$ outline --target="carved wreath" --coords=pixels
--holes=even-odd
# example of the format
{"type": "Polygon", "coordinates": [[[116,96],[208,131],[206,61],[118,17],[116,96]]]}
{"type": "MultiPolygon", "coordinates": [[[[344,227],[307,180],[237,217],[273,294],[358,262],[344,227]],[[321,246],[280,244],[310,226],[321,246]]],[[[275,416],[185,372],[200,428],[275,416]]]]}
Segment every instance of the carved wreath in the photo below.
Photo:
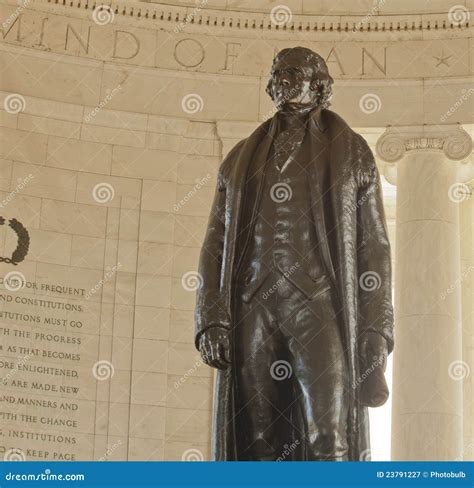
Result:
{"type": "MultiPolygon", "coordinates": [[[[14,230],[17,235],[18,239],[17,247],[12,254],[11,258],[0,256],[0,262],[10,263],[16,266],[19,262],[23,261],[27,254],[28,253],[30,240],[28,232],[24,226],[17,219],[13,218],[14,219],[9,220],[9,226],[14,230]]],[[[0,216],[0,225],[4,225],[5,221],[4,217],[0,216]]]]}

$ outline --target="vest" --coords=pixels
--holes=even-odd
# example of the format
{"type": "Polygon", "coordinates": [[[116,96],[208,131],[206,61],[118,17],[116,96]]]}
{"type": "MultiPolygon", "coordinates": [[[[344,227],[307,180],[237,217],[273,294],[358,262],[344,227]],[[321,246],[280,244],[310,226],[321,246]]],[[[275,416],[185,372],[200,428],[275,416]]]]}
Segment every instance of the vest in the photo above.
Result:
{"type": "MultiPolygon", "coordinates": [[[[244,253],[238,279],[242,286],[242,299],[249,301],[272,270],[282,275],[309,298],[324,286],[328,285],[320,255],[315,226],[312,218],[308,171],[307,166],[315,164],[315,160],[296,160],[297,151],[301,148],[305,130],[304,125],[300,129],[289,131],[278,131],[272,144],[269,158],[264,167],[263,184],[259,193],[255,183],[256,179],[249,175],[246,192],[249,200],[258,197],[257,208],[253,221],[249,217],[247,221],[251,223],[250,235],[244,253]]],[[[326,138],[323,132],[319,132],[321,147],[312,158],[328,158],[326,138]]]]}

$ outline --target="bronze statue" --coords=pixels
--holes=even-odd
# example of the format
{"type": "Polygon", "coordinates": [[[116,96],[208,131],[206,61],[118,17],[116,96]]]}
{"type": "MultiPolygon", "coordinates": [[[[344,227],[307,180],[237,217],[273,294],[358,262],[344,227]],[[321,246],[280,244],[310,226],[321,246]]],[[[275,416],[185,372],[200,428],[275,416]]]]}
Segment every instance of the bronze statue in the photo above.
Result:
{"type": "Polygon", "coordinates": [[[279,111],[232,149],[219,168],[217,188],[200,260],[201,285],[197,292],[195,341],[204,361],[218,370],[213,435],[213,459],[218,460],[320,460],[338,461],[369,459],[368,406],[377,406],[384,402],[388,394],[383,376],[387,355],[393,350],[393,316],[391,298],[391,264],[379,176],[373,156],[365,140],[328,108],[333,82],[323,58],[309,49],[298,47],[283,50],[275,57],[267,90],[279,111]]]}

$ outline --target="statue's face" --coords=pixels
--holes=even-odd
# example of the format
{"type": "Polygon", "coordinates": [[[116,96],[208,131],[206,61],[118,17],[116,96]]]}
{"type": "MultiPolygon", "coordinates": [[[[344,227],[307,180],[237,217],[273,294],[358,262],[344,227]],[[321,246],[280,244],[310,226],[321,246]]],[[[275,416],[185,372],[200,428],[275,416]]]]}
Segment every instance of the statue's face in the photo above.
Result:
{"type": "Polygon", "coordinates": [[[293,54],[289,53],[285,58],[277,59],[272,68],[270,88],[273,100],[277,108],[282,111],[304,111],[316,106],[319,98],[318,90],[315,81],[317,78],[317,74],[313,66],[308,63],[302,56],[297,53],[293,54]]]}

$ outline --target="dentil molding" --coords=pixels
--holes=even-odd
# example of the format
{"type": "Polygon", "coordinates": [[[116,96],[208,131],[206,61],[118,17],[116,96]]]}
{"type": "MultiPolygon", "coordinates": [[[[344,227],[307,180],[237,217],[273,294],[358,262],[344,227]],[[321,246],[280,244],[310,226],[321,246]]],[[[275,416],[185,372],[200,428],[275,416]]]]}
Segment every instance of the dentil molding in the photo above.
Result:
{"type": "MultiPolygon", "coordinates": [[[[470,10],[462,5],[455,5],[449,12],[435,13],[405,13],[394,15],[385,15],[375,6],[366,12],[353,15],[325,15],[301,14],[297,11],[293,12],[287,5],[278,5],[267,12],[240,11],[229,9],[221,10],[208,8],[206,0],[196,1],[196,7],[130,0],[109,0],[103,2],[99,0],[32,0],[33,5],[61,6],[67,8],[69,14],[80,11],[92,11],[98,8],[110,10],[115,15],[130,19],[160,21],[179,27],[184,24],[188,24],[220,29],[224,27],[227,29],[290,32],[298,31],[337,32],[385,32],[447,30],[459,32],[469,30],[471,14],[470,10]]],[[[5,3],[17,3],[16,0],[4,0],[5,3]]]]}

